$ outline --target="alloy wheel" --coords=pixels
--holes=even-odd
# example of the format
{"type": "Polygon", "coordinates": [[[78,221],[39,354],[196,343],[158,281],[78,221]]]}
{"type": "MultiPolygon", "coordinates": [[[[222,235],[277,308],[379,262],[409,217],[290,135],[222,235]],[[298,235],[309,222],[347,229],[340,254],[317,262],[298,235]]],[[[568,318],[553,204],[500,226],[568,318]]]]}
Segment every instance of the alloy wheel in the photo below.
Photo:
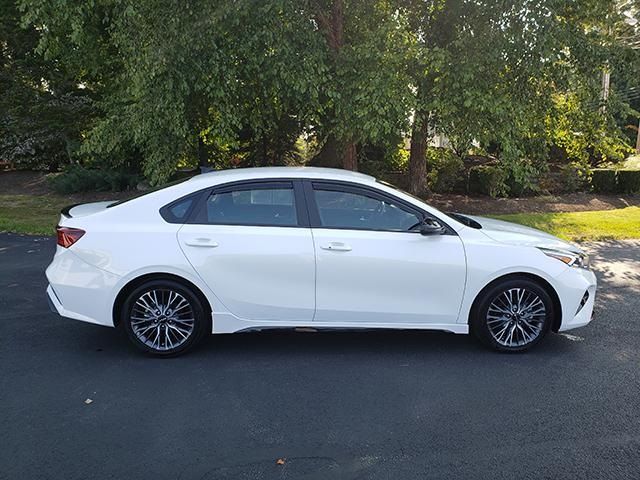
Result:
{"type": "Polygon", "coordinates": [[[494,340],[503,347],[511,348],[525,346],[536,340],[543,332],[547,315],[545,305],[541,298],[534,292],[525,288],[511,288],[502,292],[494,298],[488,308],[486,316],[486,323],[489,331],[494,340]]]}
{"type": "Polygon", "coordinates": [[[138,297],[133,305],[129,319],[132,332],[139,341],[150,349],[163,352],[172,350],[184,344],[193,335],[195,324],[194,309],[190,302],[180,293],[174,290],[163,288],[156,288],[145,292],[138,297]]]}

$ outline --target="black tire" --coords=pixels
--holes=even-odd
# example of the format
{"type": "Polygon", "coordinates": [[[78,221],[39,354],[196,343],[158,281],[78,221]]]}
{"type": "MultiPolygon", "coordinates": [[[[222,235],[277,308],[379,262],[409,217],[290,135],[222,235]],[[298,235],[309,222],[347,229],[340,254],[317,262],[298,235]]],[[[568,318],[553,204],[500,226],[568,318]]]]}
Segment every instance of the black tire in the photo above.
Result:
{"type": "Polygon", "coordinates": [[[128,337],[134,346],[146,353],[162,357],[176,356],[184,353],[193,348],[211,328],[210,313],[196,293],[181,283],[168,279],[158,279],[146,282],[131,291],[122,304],[120,322],[124,327],[128,337]],[[152,313],[150,307],[154,307],[154,303],[150,303],[150,298],[158,299],[156,304],[165,309],[160,316],[155,314],[161,310],[152,313]],[[141,334],[144,329],[149,330],[149,336],[158,331],[157,343],[153,337],[146,338],[146,334],[141,334]],[[186,301],[188,306],[183,306],[186,301]],[[176,308],[175,312],[170,308],[176,308]],[[192,322],[186,320],[192,318],[192,322]]]}
{"type": "MultiPolygon", "coordinates": [[[[554,303],[546,289],[533,280],[523,277],[511,277],[495,284],[483,291],[475,302],[470,315],[470,328],[482,344],[492,349],[504,352],[519,352],[527,350],[535,346],[542,340],[549,330],[555,317],[554,303]],[[508,314],[503,313],[502,309],[506,310],[510,299],[517,299],[520,291],[524,291],[529,294],[528,299],[538,298],[540,302],[535,302],[536,307],[530,307],[526,314],[514,311],[508,314]],[[515,337],[510,343],[508,335],[513,329],[515,337]],[[506,326],[507,330],[507,337],[503,338],[502,329],[506,326]],[[540,303],[544,308],[544,312],[540,314],[540,303]],[[538,312],[534,318],[531,314],[532,310],[538,312]],[[527,341],[527,336],[532,337],[527,341]],[[538,333],[533,337],[534,332],[538,333]]],[[[513,311],[513,305],[508,311],[513,311]]]]}

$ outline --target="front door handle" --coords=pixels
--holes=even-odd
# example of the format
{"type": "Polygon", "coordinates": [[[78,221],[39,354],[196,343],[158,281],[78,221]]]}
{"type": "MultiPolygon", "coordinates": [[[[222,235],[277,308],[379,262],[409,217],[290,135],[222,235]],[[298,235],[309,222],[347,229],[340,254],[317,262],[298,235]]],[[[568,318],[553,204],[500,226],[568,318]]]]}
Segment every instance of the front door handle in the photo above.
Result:
{"type": "Polygon", "coordinates": [[[188,240],[184,243],[189,246],[197,247],[214,248],[219,246],[219,244],[218,243],[213,241],[209,238],[204,238],[200,237],[202,238],[196,238],[192,240],[188,240]]]}
{"type": "Polygon", "coordinates": [[[351,251],[352,249],[349,245],[341,242],[331,242],[329,243],[321,246],[321,248],[325,250],[336,251],[351,251]]]}

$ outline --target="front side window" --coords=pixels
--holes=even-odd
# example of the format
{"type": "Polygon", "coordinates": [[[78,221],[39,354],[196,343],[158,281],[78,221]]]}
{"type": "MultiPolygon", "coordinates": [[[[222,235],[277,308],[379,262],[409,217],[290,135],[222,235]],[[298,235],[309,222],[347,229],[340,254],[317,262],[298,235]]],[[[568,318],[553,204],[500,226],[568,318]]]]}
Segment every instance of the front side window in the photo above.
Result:
{"type": "Polygon", "coordinates": [[[294,226],[298,225],[297,218],[294,191],[291,184],[283,184],[270,188],[240,189],[211,194],[206,203],[206,210],[207,222],[213,224],[272,226],[294,226]]]}
{"type": "Polygon", "coordinates": [[[314,195],[322,227],[366,230],[401,231],[408,231],[419,225],[421,221],[417,214],[402,208],[391,201],[362,193],[325,189],[314,187],[314,195]]]}

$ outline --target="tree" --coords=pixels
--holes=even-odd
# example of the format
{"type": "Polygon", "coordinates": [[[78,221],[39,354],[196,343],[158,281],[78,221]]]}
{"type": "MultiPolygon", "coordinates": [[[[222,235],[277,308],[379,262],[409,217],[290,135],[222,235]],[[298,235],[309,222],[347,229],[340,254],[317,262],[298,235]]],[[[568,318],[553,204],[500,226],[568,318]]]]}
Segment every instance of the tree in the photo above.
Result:
{"type": "Polygon", "coordinates": [[[71,162],[81,142],[81,129],[93,118],[92,98],[71,81],[64,66],[43,58],[34,52],[40,38],[40,32],[32,23],[21,27],[21,14],[13,1],[1,0],[0,7],[3,14],[0,18],[0,94],[0,158],[19,164],[56,169],[59,165],[71,162]]]}
{"type": "MultiPolygon", "coordinates": [[[[141,0],[70,2],[62,0],[18,0],[27,39],[13,42],[13,34],[3,33],[7,51],[25,45],[24,53],[3,54],[4,75],[4,79],[21,93],[5,95],[4,138],[35,131],[66,132],[56,151],[80,152],[85,161],[108,165],[138,165],[153,183],[163,183],[179,165],[214,165],[218,167],[298,163],[297,141],[309,137],[320,151],[311,163],[355,169],[365,154],[380,157],[406,135],[411,134],[410,170],[411,190],[421,195],[426,185],[425,149],[432,133],[444,133],[461,156],[477,141],[481,150],[493,152],[513,175],[525,177],[531,170],[519,168],[522,159],[534,159],[541,168],[556,137],[548,132],[563,94],[580,99],[584,106],[598,95],[598,74],[605,64],[617,73],[625,63],[637,62],[637,56],[615,38],[629,34],[628,29],[609,28],[607,22],[621,18],[620,0],[582,0],[578,2],[539,0],[483,2],[476,0],[242,0],[214,2],[195,0],[180,2],[141,0]],[[54,114],[62,128],[49,129],[54,114]],[[15,101],[25,95],[34,101],[15,101]]],[[[624,97],[613,94],[603,120],[610,132],[620,130],[623,118],[632,114],[624,97]]],[[[8,5],[10,30],[16,28],[20,14],[11,1],[8,5]]],[[[617,84],[633,89],[633,77],[615,76],[617,84]]]]}
{"type": "Polygon", "coordinates": [[[424,160],[427,127],[445,133],[452,142],[455,150],[464,155],[475,139],[482,146],[496,145],[503,160],[517,169],[516,161],[527,157],[544,158],[548,142],[541,119],[554,107],[551,93],[570,89],[569,80],[589,83],[606,58],[621,50],[618,44],[603,45],[601,33],[589,27],[602,16],[612,2],[593,0],[579,5],[553,0],[504,1],[488,3],[471,0],[433,0],[432,2],[404,1],[404,14],[408,17],[416,39],[417,52],[411,70],[416,88],[416,100],[410,160],[411,188],[416,193],[421,193],[426,183],[424,160]]]}
{"type": "Polygon", "coordinates": [[[340,166],[347,169],[357,170],[357,145],[384,142],[391,136],[406,129],[411,95],[409,78],[406,74],[406,65],[409,41],[403,19],[399,17],[393,2],[362,0],[316,0],[311,2],[311,15],[325,41],[327,51],[328,79],[322,86],[322,109],[315,130],[324,140],[324,146],[315,163],[326,166],[340,166]]]}
{"type": "Polygon", "coordinates": [[[318,110],[319,85],[325,68],[318,42],[309,18],[300,14],[296,2],[281,1],[261,2],[244,1],[219,3],[200,1],[182,3],[149,1],[95,2],[92,9],[83,3],[75,4],[53,0],[25,0],[27,20],[47,24],[39,47],[45,54],[75,67],[76,78],[101,94],[100,108],[105,113],[88,135],[83,151],[92,156],[123,163],[132,153],[141,152],[144,173],[155,183],[164,182],[175,168],[179,159],[195,158],[197,150],[240,151],[241,134],[248,135],[251,145],[267,154],[270,149],[264,147],[283,127],[291,129],[286,138],[295,140],[300,130],[318,110]]]}

